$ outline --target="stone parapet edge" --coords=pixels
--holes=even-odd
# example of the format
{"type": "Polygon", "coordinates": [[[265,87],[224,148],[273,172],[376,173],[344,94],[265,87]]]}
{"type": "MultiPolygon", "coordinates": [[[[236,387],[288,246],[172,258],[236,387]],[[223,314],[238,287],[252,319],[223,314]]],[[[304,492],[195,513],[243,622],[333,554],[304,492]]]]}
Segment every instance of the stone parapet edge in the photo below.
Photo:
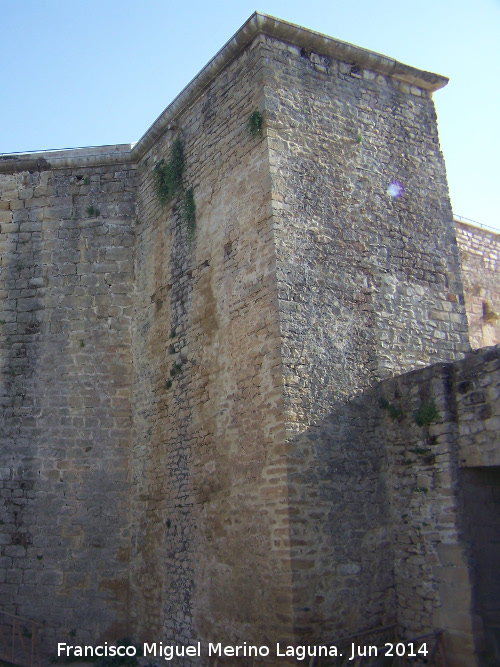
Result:
{"type": "Polygon", "coordinates": [[[263,34],[351,64],[365,67],[374,72],[391,77],[397,80],[433,92],[449,83],[446,77],[414,68],[380,54],[361,48],[256,11],[235,34],[159,116],[137,143],[74,149],[0,155],[0,173],[12,173],[29,170],[54,169],[98,166],[131,162],[138,162],[165,130],[175,128],[175,119],[185,107],[191,104],[226,65],[258,35],[263,34]]]}
{"type": "Polygon", "coordinates": [[[481,232],[487,235],[495,237],[500,237],[500,230],[490,227],[477,222],[460,220],[453,218],[454,225],[458,225],[470,229],[475,231],[473,232],[481,232]]]}
{"type": "Polygon", "coordinates": [[[0,173],[17,173],[23,171],[39,171],[53,169],[102,166],[129,163],[133,161],[131,155],[132,144],[114,145],[33,152],[0,154],[0,173]]]}

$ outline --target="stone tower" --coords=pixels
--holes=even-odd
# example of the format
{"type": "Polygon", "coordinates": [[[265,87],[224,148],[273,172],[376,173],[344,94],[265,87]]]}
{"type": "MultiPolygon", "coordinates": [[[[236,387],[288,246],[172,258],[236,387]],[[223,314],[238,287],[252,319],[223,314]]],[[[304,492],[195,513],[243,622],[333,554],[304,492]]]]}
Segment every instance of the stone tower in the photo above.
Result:
{"type": "Polygon", "coordinates": [[[342,415],[346,402],[380,380],[435,363],[457,360],[469,349],[456,242],[432,95],[447,79],[256,12],[135,144],[0,157],[2,423],[0,429],[3,512],[0,582],[4,610],[45,622],[44,637],[52,647],[76,627],[80,642],[130,635],[140,640],[271,643],[281,640],[321,641],[390,622],[396,618],[391,543],[379,449],[360,457],[359,441],[349,454],[350,433],[363,428],[361,415],[338,418],[335,434],[344,433],[343,456],[332,455],[328,431],[318,427],[332,411],[342,415]]]}

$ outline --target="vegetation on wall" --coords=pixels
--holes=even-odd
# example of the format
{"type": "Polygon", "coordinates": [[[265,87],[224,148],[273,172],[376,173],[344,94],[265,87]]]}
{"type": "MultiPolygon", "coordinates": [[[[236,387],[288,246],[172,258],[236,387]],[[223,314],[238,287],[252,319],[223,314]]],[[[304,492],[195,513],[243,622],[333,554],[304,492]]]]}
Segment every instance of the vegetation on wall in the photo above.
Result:
{"type": "Polygon", "coordinates": [[[262,136],[262,132],[263,118],[262,114],[259,110],[255,110],[250,116],[247,122],[247,128],[252,137],[262,136]]]}
{"type": "MultiPolygon", "coordinates": [[[[434,399],[433,397],[422,400],[418,409],[413,416],[416,423],[420,427],[428,425],[438,419],[440,415],[436,407],[434,399]]],[[[402,410],[389,402],[384,396],[379,399],[379,404],[382,409],[387,412],[391,419],[396,420],[403,416],[402,410]]],[[[427,452],[427,450],[422,450],[422,452],[427,452]]]]}
{"type": "Polygon", "coordinates": [[[430,424],[434,421],[440,416],[435,404],[434,398],[428,398],[430,399],[423,400],[419,408],[415,414],[415,421],[418,426],[422,426],[430,424]]]}
{"type": "Polygon", "coordinates": [[[94,205],[89,205],[91,206],[87,207],[86,211],[90,218],[91,217],[98,217],[100,214],[100,212],[98,208],[93,206],[94,205]]]}
{"type": "Polygon", "coordinates": [[[193,187],[185,187],[184,180],[184,170],[185,166],[184,147],[182,139],[177,136],[172,145],[168,161],[160,160],[155,166],[153,170],[153,180],[155,196],[160,205],[165,206],[171,202],[175,197],[179,197],[179,204],[178,209],[180,220],[186,224],[188,240],[193,241],[196,219],[193,187]]]}
{"type": "Polygon", "coordinates": [[[392,420],[398,419],[402,413],[401,409],[398,408],[392,404],[386,399],[382,397],[379,402],[380,406],[383,410],[387,411],[392,420]]]}
{"type": "Polygon", "coordinates": [[[153,170],[154,191],[158,202],[163,206],[169,203],[183,188],[184,153],[182,140],[178,137],[174,141],[171,148],[170,158],[167,162],[163,159],[156,164],[153,170]]]}

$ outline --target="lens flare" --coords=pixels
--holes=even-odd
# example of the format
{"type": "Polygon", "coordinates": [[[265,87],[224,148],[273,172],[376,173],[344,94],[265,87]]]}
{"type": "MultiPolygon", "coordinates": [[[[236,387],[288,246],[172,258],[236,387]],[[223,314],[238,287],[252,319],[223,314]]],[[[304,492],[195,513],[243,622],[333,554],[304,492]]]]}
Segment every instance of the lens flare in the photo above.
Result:
{"type": "Polygon", "coordinates": [[[400,182],[396,180],[392,180],[389,185],[387,189],[387,191],[391,198],[396,199],[394,198],[398,198],[402,196],[404,192],[404,188],[400,182]]]}

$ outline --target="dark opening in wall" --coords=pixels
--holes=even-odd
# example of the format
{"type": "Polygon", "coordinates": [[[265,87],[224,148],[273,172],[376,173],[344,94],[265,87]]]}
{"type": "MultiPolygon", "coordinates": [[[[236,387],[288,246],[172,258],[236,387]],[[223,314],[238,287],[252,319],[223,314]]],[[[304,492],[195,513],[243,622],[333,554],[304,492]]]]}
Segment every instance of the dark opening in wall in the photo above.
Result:
{"type": "Polygon", "coordinates": [[[468,547],[473,597],[473,611],[475,623],[475,641],[480,665],[487,667],[500,664],[500,467],[485,467],[460,469],[460,477],[464,518],[463,527],[465,540],[468,547]]]}
{"type": "Polygon", "coordinates": [[[499,318],[499,316],[493,310],[490,305],[487,301],[483,301],[482,307],[483,311],[483,320],[486,322],[496,322],[499,318]]]}

